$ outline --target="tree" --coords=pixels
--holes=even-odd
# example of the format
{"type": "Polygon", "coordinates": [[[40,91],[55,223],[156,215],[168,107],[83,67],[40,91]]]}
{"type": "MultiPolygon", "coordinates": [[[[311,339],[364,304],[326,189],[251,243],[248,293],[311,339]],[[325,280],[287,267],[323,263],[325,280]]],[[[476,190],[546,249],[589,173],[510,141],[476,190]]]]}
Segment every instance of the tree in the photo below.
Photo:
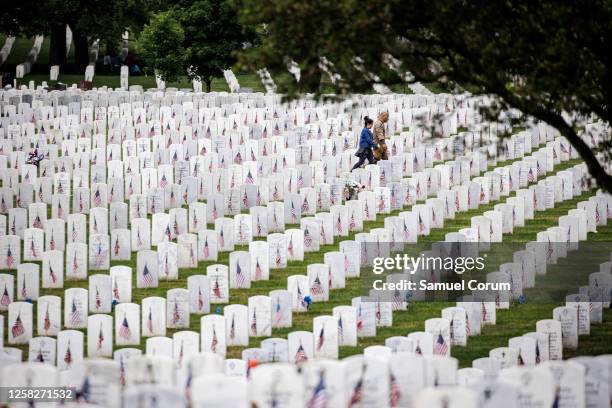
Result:
{"type": "Polygon", "coordinates": [[[185,33],[186,67],[189,77],[201,80],[206,85],[206,91],[210,93],[212,78],[223,76],[223,71],[234,65],[236,61],[235,52],[243,48],[244,44],[255,41],[255,34],[253,30],[240,24],[236,10],[226,0],[201,0],[197,1],[185,1],[175,8],[185,33]]]}
{"type": "MultiPolygon", "coordinates": [[[[449,86],[461,86],[474,92],[498,95],[500,102],[498,109],[513,107],[534,118],[547,122],[565,136],[585,161],[591,175],[602,189],[612,192],[612,178],[590,148],[580,137],[575,114],[584,117],[594,115],[608,124],[612,124],[612,55],[609,51],[612,41],[612,3],[606,0],[591,0],[584,2],[560,2],[552,0],[475,1],[453,0],[402,0],[359,2],[355,0],[314,0],[306,2],[287,0],[242,0],[239,5],[242,23],[265,26],[266,34],[259,49],[245,52],[240,60],[255,67],[267,66],[270,70],[285,70],[287,58],[297,62],[302,69],[300,82],[291,81],[281,84],[280,90],[291,96],[304,92],[321,93],[320,81],[322,70],[319,63],[323,57],[333,63],[333,70],[342,76],[333,86],[340,95],[370,89],[376,78],[388,85],[402,82],[408,77],[409,81],[440,82],[449,86]]],[[[611,142],[609,138],[599,147],[605,159],[609,160],[611,142]]]]}
{"type": "Polygon", "coordinates": [[[163,76],[168,74],[173,80],[184,73],[191,79],[201,80],[206,85],[206,91],[210,93],[212,78],[223,76],[223,71],[231,67],[236,61],[235,53],[246,44],[255,40],[255,31],[239,24],[237,12],[226,0],[203,0],[187,1],[181,2],[166,13],[154,16],[151,22],[142,32],[139,47],[145,63],[154,68],[163,76]],[[177,26],[183,31],[182,41],[177,41],[177,26]],[[172,32],[167,33],[164,24],[169,24],[173,27],[172,32]],[[180,64],[176,50],[183,56],[180,64]],[[158,20],[163,15],[164,23],[158,20]]]}
{"type": "Polygon", "coordinates": [[[172,11],[168,11],[154,15],[149,24],[145,26],[140,34],[137,45],[142,59],[148,70],[154,70],[157,75],[165,81],[175,81],[185,72],[184,68],[185,62],[183,44],[185,37],[184,31],[172,11]]]}

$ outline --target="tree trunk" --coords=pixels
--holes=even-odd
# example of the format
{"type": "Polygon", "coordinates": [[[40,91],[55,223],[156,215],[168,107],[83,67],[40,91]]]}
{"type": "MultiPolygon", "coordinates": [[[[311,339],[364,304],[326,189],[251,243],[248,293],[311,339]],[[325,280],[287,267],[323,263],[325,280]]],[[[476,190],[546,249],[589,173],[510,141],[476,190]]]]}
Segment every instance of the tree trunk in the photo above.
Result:
{"type": "Polygon", "coordinates": [[[89,46],[87,38],[83,33],[73,28],[73,41],[75,49],[75,63],[79,68],[84,70],[89,63],[89,46]]]}
{"type": "Polygon", "coordinates": [[[53,25],[51,29],[49,57],[50,66],[57,65],[64,67],[67,61],[66,36],[66,27],[65,23],[59,23],[53,25]]]}
{"type": "Polygon", "coordinates": [[[210,77],[206,77],[208,78],[204,78],[204,80],[206,87],[206,92],[211,92],[211,88],[212,78],[210,77]]]}

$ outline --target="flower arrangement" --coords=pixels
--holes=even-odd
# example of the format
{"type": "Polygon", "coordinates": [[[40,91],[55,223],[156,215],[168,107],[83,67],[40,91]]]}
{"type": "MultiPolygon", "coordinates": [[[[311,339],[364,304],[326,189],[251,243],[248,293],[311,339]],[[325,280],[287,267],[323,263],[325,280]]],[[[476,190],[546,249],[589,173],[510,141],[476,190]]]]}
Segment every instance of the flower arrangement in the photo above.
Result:
{"type": "Polygon", "coordinates": [[[354,181],[347,181],[345,185],[344,192],[344,197],[346,201],[358,199],[358,193],[365,190],[365,186],[361,185],[358,183],[354,181]]]}

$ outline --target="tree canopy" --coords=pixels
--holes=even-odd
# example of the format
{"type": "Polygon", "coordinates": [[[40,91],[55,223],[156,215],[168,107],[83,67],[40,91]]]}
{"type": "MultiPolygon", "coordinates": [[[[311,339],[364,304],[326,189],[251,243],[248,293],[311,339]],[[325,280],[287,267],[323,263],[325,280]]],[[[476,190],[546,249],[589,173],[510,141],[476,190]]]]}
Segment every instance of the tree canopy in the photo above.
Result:
{"type": "Polygon", "coordinates": [[[146,63],[164,79],[174,80],[179,76],[186,74],[193,79],[198,79],[205,83],[207,91],[210,91],[212,79],[223,75],[223,71],[231,67],[236,61],[236,52],[256,39],[255,31],[241,25],[235,10],[226,0],[197,0],[181,2],[163,14],[164,22],[159,21],[159,16],[154,16],[150,24],[143,30],[139,44],[139,49],[146,63]],[[177,37],[163,38],[168,34],[166,24],[179,27],[184,34],[181,41],[177,41],[177,37]],[[183,56],[179,61],[177,53],[183,56]],[[163,47],[167,52],[162,52],[163,47]]]}
{"type": "Polygon", "coordinates": [[[150,23],[145,26],[140,34],[138,41],[138,46],[142,60],[149,69],[154,69],[156,74],[162,79],[166,81],[176,81],[180,76],[184,74],[184,50],[182,46],[185,36],[184,32],[180,24],[174,17],[173,13],[169,12],[159,13],[152,17],[150,23]]]}
{"type": "MultiPolygon", "coordinates": [[[[612,45],[612,3],[606,0],[571,2],[519,0],[502,2],[494,1],[432,0],[396,0],[360,2],[355,0],[315,0],[304,2],[288,0],[241,0],[238,4],[243,24],[266,27],[261,46],[246,53],[241,61],[253,67],[267,66],[271,71],[286,70],[287,61],[295,60],[301,69],[301,82],[291,81],[280,83],[279,91],[292,95],[305,92],[320,94],[325,65],[321,61],[329,61],[327,68],[336,73],[340,79],[331,85],[339,95],[368,90],[377,81],[390,85],[406,80],[431,82],[436,81],[451,86],[458,85],[473,92],[498,95],[501,101],[500,108],[513,107],[556,128],[574,146],[586,163],[591,174],[602,188],[612,192],[612,178],[585,142],[579,137],[574,113],[584,116],[595,115],[609,124],[612,120],[611,88],[612,57],[607,46],[612,45]]],[[[601,148],[609,157],[611,140],[606,140],[601,148]]]]}

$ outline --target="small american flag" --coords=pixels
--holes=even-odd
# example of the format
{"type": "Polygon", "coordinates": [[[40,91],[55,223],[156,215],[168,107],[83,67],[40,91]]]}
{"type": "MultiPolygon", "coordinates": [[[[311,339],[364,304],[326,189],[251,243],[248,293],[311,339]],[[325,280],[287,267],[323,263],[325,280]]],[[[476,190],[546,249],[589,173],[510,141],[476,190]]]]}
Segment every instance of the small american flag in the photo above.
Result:
{"type": "Polygon", "coordinates": [[[164,273],[166,276],[166,278],[168,278],[170,273],[169,264],[169,259],[168,254],[166,254],[164,262],[164,273]]]}
{"type": "Polygon", "coordinates": [[[210,350],[214,353],[216,353],[218,342],[215,326],[213,324],[213,330],[211,343],[210,350]]]}
{"type": "Polygon", "coordinates": [[[172,324],[175,325],[179,323],[181,319],[181,316],[178,305],[178,302],[175,302],[172,317],[172,324]]]}
{"type": "Polygon", "coordinates": [[[342,226],[341,217],[339,213],[336,222],[336,231],[337,235],[343,234],[342,233],[342,226]]]}
{"type": "Polygon", "coordinates": [[[481,319],[483,323],[487,321],[487,314],[485,302],[481,302],[481,319]]]}
{"type": "MultiPolygon", "coordinates": [[[[115,300],[119,301],[120,297],[118,285],[117,279],[115,277],[113,285],[113,296],[115,300]]],[[[76,255],[75,257],[75,263],[76,261],[76,255]]]]}
{"type": "Polygon", "coordinates": [[[7,306],[11,303],[11,300],[9,296],[7,285],[5,284],[3,293],[1,298],[0,299],[0,303],[1,305],[6,307],[7,306]]]}
{"type": "Polygon", "coordinates": [[[27,293],[26,284],[26,280],[24,277],[22,284],[21,295],[23,299],[27,299],[28,298],[27,293]]]}
{"type": "Polygon", "coordinates": [[[232,315],[232,318],[230,327],[230,331],[229,335],[231,340],[235,339],[235,315],[232,315]]]}
{"type": "Polygon", "coordinates": [[[321,282],[318,275],[317,275],[314,280],[313,284],[311,288],[311,293],[315,295],[322,295],[324,294],[324,290],[322,286],[321,282]]]}
{"type": "Polygon", "coordinates": [[[318,338],[317,345],[317,351],[321,351],[322,348],[325,342],[324,326],[323,326],[320,331],[318,338]]]}
{"type": "Polygon", "coordinates": [[[289,254],[293,257],[295,256],[294,251],[294,247],[292,241],[292,236],[290,236],[289,242],[287,248],[289,254]]]}
{"type": "MultiPolygon", "coordinates": [[[[362,374],[358,381],[353,389],[350,399],[348,407],[351,408],[359,404],[361,401],[363,397],[363,372],[362,374]]],[[[362,371],[365,371],[365,367],[364,370],[362,371]]]]}
{"type": "Polygon", "coordinates": [[[532,168],[530,167],[528,172],[527,179],[529,183],[531,183],[535,181],[535,176],[532,168]]]}
{"type": "Polygon", "coordinates": [[[41,219],[39,215],[36,215],[36,216],[33,222],[33,228],[37,228],[42,229],[43,227],[41,219]]]}
{"type": "Polygon", "coordinates": [[[292,222],[295,223],[297,222],[297,215],[295,207],[292,201],[290,210],[291,218],[292,222]]]}
{"type": "Polygon", "coordinates": [[[213,286],[213,294],[214,294],[216,298],[220,299],[221,297],[221,293],[218,278],[215,280],[215,284],[213,286]]]}
{"type": "Polygon", "coordinates": [[[124,318],[120,328],[119,331],[119,336],[125,340],[129,340],[131,337],[131,332],[126,315],[124,313],[124,318]]]}
{"type": "Polygon", "coordinates": [[[197,303],[198,311],[202,311],[202,310],[204,306],[204,300],[203,295],[201,289],[201,287],[198,287],[198,292],[197,303]]]}
{"type": "Polygon", "coordinates": [[[343,331],[343,322],[342,317],[340,314],[338,321],[338,336],[341,340],[342,339],[344,334],[343,331]]]}
{"type": "Polygon", "coordinates": [[[77,307],[76,304],[75,300],[73,299],[72,303],[70,320],[72,325],[75,326],[81,323],[81,316],[80,312],[77,307]]]}
{"type": "Polygon", "coordinates": [[[263,276],[262,269],[258,260],[258,258],[256,258],[256,262],[255,275],[256,280],[258,280],[262,279],[262,274],[263,276]]]}
{"type": "Polygon", "coordinates": [[[352,232],[353,231],[356,229],[356,223],[354,215],[354,213],[352,213],[349,222],[349,228],[352,232]]]}
{"type": "Polygon", "coordinates": [[[6,262],[8,269],[12,269],[13,265],[14,265],[15,259],[11,250],[10,245],[9,245],[7,249],[6,262]]]}
{"type": "Polygon", "coordinates": [[[303,308],[307,308],[307,304],[305,301],[300,288],[298,284],[297,289],[297,300],[299,305],[303,308]]]}
{"type": "Polygon", "coordinates": [[[97,310],[101,308],[101,298],[98,287],[96,287],[95,303],[95,307],[97,310]]]}
{"type": "Polygon", "coordinates": [[[70,342],[68,342],[66,351],[63,360],[67,366],[70,366],[72,363],[72,355],[70,347],[70,342]]]}
{"type": "Polygon", "coordinates": [[[275,264],[277,268],[280,268],[282,265],[282,259],[281,257],[280,250],[277,246],[277,250],[275,260],[275,264]]]}
{"type": "Polygon", "coordinates": [[[275,310],[275,320],[277,324],[281,322],[283,318],[283,315],[280,303],[280,298],[277,298],[277,300],[275,310]]]}
{"type": "Polygon", "coordinates": [[[210,249],[209,247],[207,238],[206,237],[204,245],[203,252],[204,259],[208,259],[208,258],[210,255],[210,249]]]}
{"type": "Polygon", "coordinates": [[[249,169],[247,173],[247,175],[245,179],[245,184],[253,184],[254,182],[254,178],[252,174],[249,169]]]}
{"type": "Polygon", "coordinates": [[[153,308],[149,307],[149,311],[147,319],[147,329],[150,334],[153,334],[153,329],[154,331],[153,324],[152,313],[152,309],[153,308]]]}
{"type": "Polygon", "coordinates": [[[379,325],[381,322],[382,317],[380,301],[376,303],[376,307],[375,316],[377,325],[379,325]]]}
{"type": "Polygon", "coordinates": [[[328,397],[326,388],[324,380],[324,374],[322,370],[319,375],[319,381],[313,392],[313,393],[307,404],[307,408],[326,408],[328,403],[328,397]]]}
{"type": "Polygon", "coordinates": [[[119,375],[119,379],[121,387],[125,387],[126,383],[126,373],[124,360],[123,356],[121,357],[120,358],[119,375]]]}
{"type": "Polygon", "coordinates": [[[394,293],[392,303],[393,310],[399,310],[403,309],[403,300],[401,296],[401,294],[399,290],[395,290],[394,293]]]}
{"type": "Polygon", "coordinates": [[[415,348],[415,354],[418,355],[422,356],[423,355],[422,350],[420,346],[420,342],[419,344],[418,340],[415,348]]]}
{"type": "Polygon", "coordinates": [[[360,332],[363,330],[363,318],[361,305],[359,305],[357,317],[357,331],[360,332]]]}
{"type": "Polygon", "coordinates": [[[103,329],[102,324],[100,324],[99,332],[98,337],[97,344],[97,348],[96,346],[97,351],[100,351],[102,348],[104,340],[103,329]]]}
{"type": "Polygon", "coordinates": [[[54,285],[57,281],[57,277],[50,264],[49,266],[49,274],[52,282],[54,285]]]}
{"type": "Polygon", "coordinates": [[[296,364],[299,364],[307,361],[308,359],[304,348],[301,342],[300,343],[294,358],[296,364]]]}
{"type": "Polygon", "coordinates": [[[386,207],[385,204],[383,195],[381,194],[379,198],[379,200],[378,211],[382,213],[383,212],[384,212],[386,207]]]}
{"type": "Polygon", "coordinates": [[[370,217],[369,207],[367,202],[366,200],[364,207],[364,212],[366,219],[369,219],[370,217]]]}
{"type": "Polygon", "coordinates": [[[301,209],[302,213],[307,213],[309,210],[309,205],[307,197],[304,197],[304,199],[302,203],[301,209]]]}
{"type": "Polygon", "coordinates": [[[14,339],[24,334],[25,330],[19,314],[18,315],[12,327],[11,332],[14,339]]]}
{"type": "Polygon", "coordinates": [[[162,189],[166,188],[167,184],[168,186],[168,181],[165,174],[163,174],[159,184],[162,189]]]}
{"type": "Polygon", "coordinates": [[[31,256],[35,258],[38,257],[38,256],[35,245],[33,236],[30,242],[31,242],[30,248],[31,256]]]}
{"type": "Polygon", "coordinates": [[[258,331],[257,330],[257,324],[256,313],[256,309],[254,308],[252,317],[251,321],[250,330],[251,328],[251,333],[253,336],[257,336],[258,331]]]}
{"type": "Polygon", "coordinates": [[[45,332],[46,333],[47,333],[51,326],[51,324],[49,312],[49,306],[47,303],[47,307],[45,313],[43,324],[43,328],[45,332]]]}
{"type": "Polygon", "coordinates": [[[418,214],[418,218],[419,232],[421,235],[425,234],[426,228],[422,218],[420,214],[418,214]]]}
{"type": "Polygon", "coordinates": [[[236,267],[236,287],[238,288],[242,288],[245,282],[245,275],[243,272],[239,262],[237,262],[236,267]]]}
{"type": "Polygon", "coordinates": [[[149,269],[147,264],[146,263],[143,270],[143,274],[142,276],[144,285],[147,287],[153,286],[154,284],[153,276],[150,270],[149,269]]]}
{"type": "Polygon", "coordinates": [[[118,236],[117,236],[114,247],[114,255],[117,256],[119,255],[120,250],[120,246],[118,238],[118,236]]]}
{"type": "Polygon", "coordinates": [[[95,206],[101,206],[102,202],[101,194],[99,189],[98,188],[94,194],[94,198],[93,199],[95,206]]]}
{"type": "Polygon", "coordinates": [[[307,227],[304,231],[304,244],[306,248],[310,248],[312,247],[313,241],[311,234],[310,235],[309,231],[307,227]]]}
{"type": "Polygon", "coordinates": [[[391,372],[390,374],[390,388],[389,393],[390,407],[394,407],[398,406],[398,404],[401,398],[401,395],[400,388],[395,376],[391,372]]]}
{"type": "Polygon", "coordinates": [[[75,251],[72,264],[72,268],[73,274],[75,274],[76,275],[79,269],[79,265],[78,264],[76,251],[75,251]]]}
{"type": "Polygon", "coordinates": [[[434,354],[437,355],[446,355],[446,354],[448,350],[448,346],[441,333],[439,333],[437,337],[437,339],[434,346],[434,354]]]}
{"type": "Polygon", "coordinates": [[[222,227],[219,232],[219,244],[220,248],[225,248],[225,241],[223,229],[222,227]]]}

